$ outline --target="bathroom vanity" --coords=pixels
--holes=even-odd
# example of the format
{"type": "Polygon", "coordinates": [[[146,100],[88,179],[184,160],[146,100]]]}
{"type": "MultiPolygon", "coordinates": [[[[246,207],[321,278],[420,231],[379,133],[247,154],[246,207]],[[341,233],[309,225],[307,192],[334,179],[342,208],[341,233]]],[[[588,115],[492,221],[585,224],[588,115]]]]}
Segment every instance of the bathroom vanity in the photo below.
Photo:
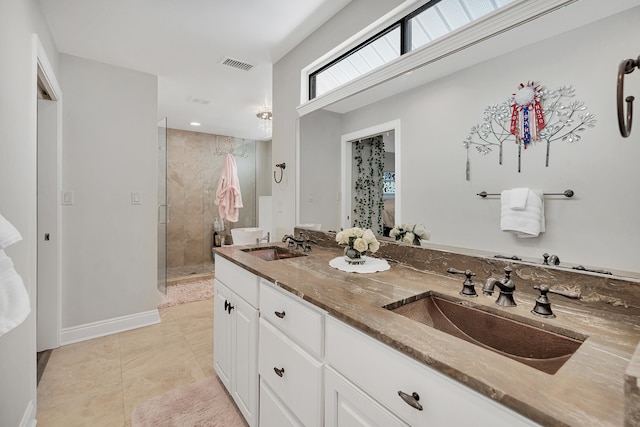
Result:
{"type": "Polygon", "coordinates": [[[571,278],[558,269],[430,250],[384,242],[379,253],[391,262],[390,270],[371,274],[345,273],[329,266],[330,260],[343,254],[330,233],[314,232],[312,237],[320,243],[308,254],[291,252],[281,244],[216,248],[216,267],[214,327],[214,368],[251,426],[449,426],[468,425],[519,426],[610,426],[633,425],[634,391],[627,392],[628,403],[625,416],[625,373],[634,362],[634,353],[640,339],[636,282],[570,272],[571,278]],[[571,351],[553,369],[544,369],[453,336],[396,309],[421,300],[430,300],[434,296],[454,303],[468,318],[466,310],[479,310],[486,315],[508,320],[506,324],[477,322],[477,329],[496,324],[492,336],[506,337],[505,352],[517,352],[519,345],[533,340],[528,327],[572,342],[571,351]],[[530,314],[539,293],[533,287],[535,282],[557,280],[583,284],[583,302],[548,294],[557,318],[547,319],[530,314]],[[495,305],[496,296],[482,296],[481,287],[488,275],[498,278],[506,265],[512,266],[517,306],[505,308],[495,305]],[[446,266],[476,271],[478,298],[461,297],[462,278],[448,274],[446,266]],[[602,289],[601,298],[593,298],[593,289],[602,289]],[[510,321],[526,326],[522,330],[510,326],[510,321]],[[618,292],[618,300],[606,295],[618,292]]]}

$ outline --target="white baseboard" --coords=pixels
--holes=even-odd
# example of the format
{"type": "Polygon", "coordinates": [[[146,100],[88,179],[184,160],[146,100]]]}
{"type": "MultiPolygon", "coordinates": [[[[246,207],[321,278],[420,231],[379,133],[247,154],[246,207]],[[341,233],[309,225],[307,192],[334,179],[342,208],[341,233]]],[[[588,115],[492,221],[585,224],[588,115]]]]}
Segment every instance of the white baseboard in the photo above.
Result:
{"type": "Polygon", "coordinates": [[[32,399],[28,404],[25,410],[24,414],[20,423],[18,427],[35,427],[37,423],[36,416],[36,408],[32,399]]]}
{"type": "Polygon", "coordinates": [[[138,313],[86,324],[62,329],[60,335],[61,345],[65,345],[100,337],[155,324],[160,323],[159,311],[156,309],[145,312],[138,313]]]}

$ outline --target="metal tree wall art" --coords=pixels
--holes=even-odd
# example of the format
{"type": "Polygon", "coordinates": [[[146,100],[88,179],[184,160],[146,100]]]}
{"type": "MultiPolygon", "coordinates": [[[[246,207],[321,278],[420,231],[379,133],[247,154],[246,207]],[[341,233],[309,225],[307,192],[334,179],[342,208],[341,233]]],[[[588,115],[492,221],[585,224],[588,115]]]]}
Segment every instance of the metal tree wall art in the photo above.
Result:
{"type": "Polygon", "coordinates": [[[532,142],[546,141],[545,167],[549,167],[550,146],[553,141],[561,140],[572,143],[581,140],[581,133],[588,127],[595,127],[595,114],[587,112],[584,102],[570,99],[575,96],[572,86],[561,86],[554,90],[549,91],[532,82],[519,85],[518,91],[502,103],[490,105],[484,110],[484,122],[472,127],[470,133],[463,142],[467,151],[466,179],[470,181],[470,167],[469,148],[473,146],[481,155],[487,155],[495,149],[499,149],[498,162],[502,164],[504,142],[510,140],[517,144],[518,172],[521,172],[521,164],[522,148],[527,149],[532,142]]]}

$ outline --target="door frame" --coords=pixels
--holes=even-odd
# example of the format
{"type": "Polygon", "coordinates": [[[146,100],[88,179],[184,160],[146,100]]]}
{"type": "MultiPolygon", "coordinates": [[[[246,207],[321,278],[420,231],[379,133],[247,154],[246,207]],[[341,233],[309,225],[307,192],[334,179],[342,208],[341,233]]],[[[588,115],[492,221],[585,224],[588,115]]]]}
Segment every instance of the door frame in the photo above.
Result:
{"type": "Polygon", "coordinates": [[[402,197],[401,188],[401,121],[398,119],[392,121],[383,123],[342,135],[341,140],[341,190],[342,194],[341,213],[341,228],[351,228],[352,197],[352,179],[352,153],[353,141],[369,137],[391,131],[395,131],[395,186],[396,190],[395,201],[395,220],[396,224],[401,224],[401,201],[402,197]]]}
{"type": "MultiPolygon", "coordinates": [[[[36,256],[37,272],[45,262],[54,270],[48,283],[54,285],[49,288],[41,287],[42,281],[36,273],[36,301],[41,293],[43,297],[36,306],[36,351],[60,347],[61,317],[61,251],[62,245],[61,226],[62,150],[62,91],[49,60],[37,34],[32,35],[33,66],[32,85],[33,90],[34,114],[36,147],[38,147],[38,105],[37,89],[39,79],[55,104],[55,118],[48,126],[47,132],[55,133],[49,140],[54,142],[55,146],[52,150],[55,154],[55,159],[51,159],[50,167],[55,167],[56,182],[53,190],[54,194],[48,194],[50,200],[56,200],[47,206],[41,206],[37,203],[37,216],[44,215],[55,215],[55,227],[48,233],[53,234],[53,241],[46,242],[50,249],[52,245],[54,249],[48,251],[47,259],[41,259],[40,255],[36,256]]],[[[44,243],[44,237],[43,230],[36,230],[36,241],[37,255],[43,252],[40,248],[44,243]]]]}

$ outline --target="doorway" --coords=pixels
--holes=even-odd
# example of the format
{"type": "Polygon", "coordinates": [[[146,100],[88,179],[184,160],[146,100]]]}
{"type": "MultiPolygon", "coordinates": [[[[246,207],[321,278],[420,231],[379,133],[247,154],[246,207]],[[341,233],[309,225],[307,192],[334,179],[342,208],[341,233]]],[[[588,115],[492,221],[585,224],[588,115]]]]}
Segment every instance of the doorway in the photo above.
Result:
{"type": "Polygon", "coordinates": [[[380,226],[371,229],[377,234],[382,235],[401,221],[401,202],[400,135],[400,121],[396,120],[347,134],[342,136],[342,192],[344,196],[342,206],[342,228],[348,228],[374,222],[380,226]],[[378,160],[382,162],[379,179],[380,190],[376,192],[376,201],[363,200],[362,194],[359,188],[371,185],[370,178],[360,176],[364,166],[369,166],[371,156],[378,156],[382,154],[366,154],[374,152],[370,148],[372,143],[377,145],[377,141],[383,141],[384,149],[383,158],[378,160]],[[362,207],[357,205],[369,206],[370,201],[376,209],[376,213],[364,212],[362,207]]]}
{"type": "Polygon", "coordinates": [[[37,96],[36,106],[37,128],[37,264],[36,291],[36,351],[41,352],[59,347],[61,323],[61,239],[60,235],[61,225],[60,197],[61,181],[62,92],[37,35],[34,35],[33,48],[37,61],[36,76],[34,84],[37,96]]]}

